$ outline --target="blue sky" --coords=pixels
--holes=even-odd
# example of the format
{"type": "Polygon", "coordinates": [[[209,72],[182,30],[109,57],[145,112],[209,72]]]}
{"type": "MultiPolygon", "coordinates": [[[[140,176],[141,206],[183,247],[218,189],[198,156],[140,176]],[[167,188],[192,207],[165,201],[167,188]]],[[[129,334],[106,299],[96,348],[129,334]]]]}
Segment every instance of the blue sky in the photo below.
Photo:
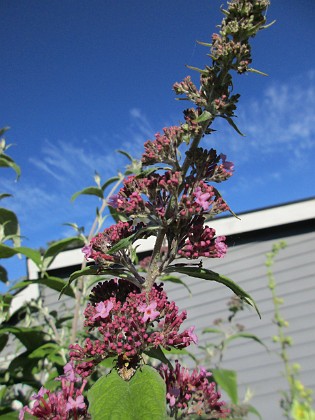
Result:
{"type": "MultiPolygon", "coordinates": [[[[88,2],[69,0],[54,2],[39,0],[2,0],[0,6],[2,21],[0,28],[1,78],[0,126],[10,126],[6,141],[15,145],[9,151],[22,168],[22,178],[15,183],[13,173],[2,171],[0,182],[1,192],[10,192],[15,196],[2,203],[18,213],[25,246],[34,247],[44,246],[48,241],[65,237],[71,232],[63,223],[72,222],[90,227],[98,200],[80,197],[72,204],[69,197],[76,191],[93,184],[94,170],[98,171],[104,180],[126,165],[126,160],[114,151],[120,148],[128,151],[138,158],[141,154],[144,142],[166,126],[178,124],[182,119],[182,111],[188,103],[175,100],[172,85],[191,73],[196,81],[198,76],[186,68],[185,64],[201,67],[211,62],[206,58],[207,49],[196,44],[196,40],[208,42],[221,18],[219,10],[222,0],[128,1],[92,0],[88,2]]],[[[274,0],[268,11],[268,21],[277,20],[274,26],[258,35],[253,41],[253,67],[268,73],[269,78],[251,74],[235,79],[235,91],[241,93],[240,106],[237,113],[239,127],[246,137],[240,137],[222,122],[216,125],[217,132],[205,141],[204,147],[215,147],[235,163],[235,176],[219,188],[236,213],[314,196],[313,158],[315,150],[315,60],[314,56],[315,14],[314,0],[274,0]]],[[[17,270],[15,261],[8,264],[15,277],[23,274],[24,264],[17,270]]]]}

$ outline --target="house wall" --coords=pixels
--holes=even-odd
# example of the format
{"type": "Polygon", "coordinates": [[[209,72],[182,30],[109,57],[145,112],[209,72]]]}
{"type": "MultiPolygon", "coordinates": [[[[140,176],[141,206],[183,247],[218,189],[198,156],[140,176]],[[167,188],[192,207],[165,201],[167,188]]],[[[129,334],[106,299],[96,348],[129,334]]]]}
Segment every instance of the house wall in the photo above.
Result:
{"type": "MultiPolygon", "coordinates": [[[[257,233],[257,239],[252,239],[240,245],[231,245],[225,259],[205,261],[204,267],[225,275],[237,283],[255,299],[261,313],[261,320],[252,308],[246,308],[235,320],[246,327],[246,331],[257,335],[269,347],[269,352],[257,342],[246,339],[234,340],[228,348],[221,364],[222,368],[237,370],[239,386],[239,398],[243,398],[248,386],[254,394],[251,403],[258,409],[264,420],[277,420],[283,418],[279,404],[280,396],[279,392],[288,388],[282,375],[283,367],[279,358],[275,353],[278,347],[270,338],[278,333],[273,321],[273,306],[266,276],[265,254],[271,250],[274,243],[282,238],[289,246],[280,252],[273,267],[276,283],[276,291],[284,300],[281,310],[283,316],[290,324],[286,333],[292,337],[294,345],[288,351],[291,361],[301,364],[301,373],[300,378],[304,384],[315,392],[315,263],[315,236],[314,227],[309,226],[305,231],[291,236],[292,230],[281,229],[282,235],[271,233],[257,233]],[[311,228],[312,232],[307,232],[311,228]]],[[[200,347],[204,345],[216,336],[212,334],[202,334],[202,330],[207,327],[213,327],[212,323],[214,319],[227,317],[228,310],[226,305],[232,294],[226,287],[216,283],[181,276],[192,291],[191,297],[186,289],[172,284],[167,285],[169,297],[175,301],[181,309],[186,309],[188,313],[187,326],[195,325],[200,347]]],[[[196,345],[194,351],[201,361],[204,357],[204,353],[196,345]]]]}

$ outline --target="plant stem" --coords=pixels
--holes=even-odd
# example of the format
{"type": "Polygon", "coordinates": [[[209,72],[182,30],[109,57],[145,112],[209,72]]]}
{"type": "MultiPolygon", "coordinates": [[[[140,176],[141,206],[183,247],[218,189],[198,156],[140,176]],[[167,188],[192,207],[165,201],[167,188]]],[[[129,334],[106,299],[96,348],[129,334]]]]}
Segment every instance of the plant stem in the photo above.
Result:
{"type": "MultiPolygon", "coordinates": [[[[81,305],[82,303],[82,298],[84,290],[85,280],[86,276],[81,276],[78,281],[77,288],[75,294],[75,301],[74,314],[72,322],[71,335],[70,343],[72,344],[76,342],[79,321],[81,305]]],[[[89,243],[92,238],[95,234],[97,230],[97,227],[99,223],[99,217],[101,216],[108,204],[108,200],[114,193],[119,186],[122,181],[121,177],[114,185],[107,196],[107,197],[102,200],[102,204],[98,214],[95,218],[87,238],[87,243],[89,243]]],[[[81,270],[85,268],[87,264],[87,262],[84,258],[81,265],[81,270]]]]}

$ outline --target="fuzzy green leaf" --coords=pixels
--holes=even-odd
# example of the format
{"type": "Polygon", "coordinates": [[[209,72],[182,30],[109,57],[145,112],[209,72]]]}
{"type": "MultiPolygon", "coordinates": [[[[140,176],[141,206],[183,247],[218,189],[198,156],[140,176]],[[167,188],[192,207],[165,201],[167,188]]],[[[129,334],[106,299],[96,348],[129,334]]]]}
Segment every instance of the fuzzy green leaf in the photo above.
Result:
{"type": "Polygon", "coordinates": [[[62,279],[58,277],[48,276],[46,276],[43,278],[32,280],[25,280],[17,283],[9,290],[12,290],[22,288],[32,284],[41,284],[46,286],[51,289],[61,292],[61,291],[66,295],[70,297],[74,298],[75,296],[73,289],[62,279]]]}
{"type": "Polygon", "coordinates": [[[267,349],[267,346],[255,335],[251,333],[245,332],[240,332],[235,334],[234,334],[229,337],[225,340],[225,345],[229,344],[232,341],[239,338],[244,338],[248,339],[253,340],[262,345],[267,349]]]}
{"type": "Polygon", "coordinates": [[[176,265],[169,266],[165,271],[166,273],[171,272],[176,272],[187,275],[193,277],[204,279],[210,281],[214,281],[222,284],[229,288],[246,303],[255,308],[260,318],[261,316],[257,306],[255,302],[248,293],[243,290],[240,286],[227,277],[219,274],[210,270],[202,268],[188,267],[184,267],[180,265],[176,265]]]}
{"type": "Polygon", "coordinates": [[[239,129],[231,117],[225,116],[221,116],[225,119],[226,119],[230,126],[240,135],[244,137],[245,136],[239,129]]]}
{"type": "Polygon", "coordinates": [[[238,395],[237,376],[236,372],[232,370],[218,369],[211,369],[215,382],[227,393],[231,400],[233,404],[237,405],[238,403],[238,395]]]}
{"type": "Polygon", "coordinates": [[[76,236],[75,237],[71,237],[63,239],[53,243],[46,251],[44,255],[44,259],[52,258],[54,257],[63,250],[69,246],[73,244],[79,244],[83,246],[84,242],[83,238],[76,236]]]}
{"type": "Polygon", "coordinates": [[[198,123],[210,120],[212,118],[212,114],[210,112],[206,111],[205,111],[193,122],[197,122],[198,123]]]}
{"type": "Polygon", "coordinates": [[[103,199],[104,197],[103,193],[103,189],[98,187],[91,186],[84,189],[73,194],[71,198],[71,201],[73,201],[80,195],[93,195],[98,197],[99,198],[103,199]]]}
{"type": "Polygon", "coordinates": [[[42,258],[40,252],[31,248],[25,247],[21,246],[23,247],[20,247],[16,248],[17,252],[20,253],[30,259],[35,263],[39,269],[42,263],[42,258]]]}
{"type": "Polygon", "coordinates": [[[0,258],[9,258],[17,254],[18,252],[13,248],[4,244],[0,244],[0,258]]]}
{"type": "Polygon", "coordinates": [[[166,417],[166,394],[165,383],[157,371],[153,368],[147,365],[138,369],[132,378],[128,381],[124,381],[118,374],[116,370],[112,370],[109,375],[101,377],[92,387],[88,392],[89,410],[93,420],[164,420],[166,417]]]}
{"type": "Polygon", "coordinates": [[[15,172],[18,180],[21,174],[21,170],[19,166],[8,156],[4,154],[1,154],[0,157],[0,167],[7,167],[12,168],[15,172]]]}
{"type": "Polygon", "coordinates": [[[118,176],[116,176],[109,178],[102,186],[102,191],[105,191],[106,188],[113,183],[122,179],[122,178],[118,176]]]}
{"type": "Polygon", "coordinates": [[[154,358],[161,361],[163,363],[167,365],[171,369],[173,369],[173,367],[170,361],[169,360],[165,355],[164,351],[162,350],[160,346],[156,347],[158,348],[151,348],[150,350],[146,351],[145,352],[146,355],[152,358],[154,358]]]}
{"type": "Polygon", "coordinates": [[[169,275],[164,275],[166,276],[163,276],[159,279],[163,282],[166,282],[164,281],[171,282],[176,284],[180,284],[182,285],[186,288],[190,295],[191,296],[192,294],[190,289],[186,283],[178,277],[173,276],[169,275]]]}

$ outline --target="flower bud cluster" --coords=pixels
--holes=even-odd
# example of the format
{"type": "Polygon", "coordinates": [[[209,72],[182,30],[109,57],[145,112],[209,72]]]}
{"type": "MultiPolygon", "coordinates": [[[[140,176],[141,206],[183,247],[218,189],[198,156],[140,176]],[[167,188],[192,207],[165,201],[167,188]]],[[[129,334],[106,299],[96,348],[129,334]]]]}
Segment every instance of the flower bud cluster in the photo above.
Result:
{"type": "Polygon", "coordinates": [[[196,259],[201,257],[214,258],[222,258],[226,254],[227,246],[225,242],[225,236],[219,236],[215,238],[215,230],[212,228],[204,226],[204,217],[199,217],[195,218],[189,231],[188,237],[180,248],[178,254],[183,257],[190,259],[196,259]]]}
{"type": "Polygon", "coordinates": [[[177,155],[177,148],[182,142],[183,131],[181,127],[175,126],[170,127],[163,129],[164,134],[156,133],[154,141],[149,140],[144,144],[145,150],[142,156],[142,163],[145,165],[149,165],[154,164],[159,162],[163,162],[171,165],[176,168],[178,166],[177,155]]]}
{"type": "Polygon", "coordinates": [[[92,290],[92,298],[85,311],[85,324],[91,332],[96,330],[98,339],[94,340],[86,339],[84,348],[77,344],[70,346],[70,357],[76,364],[76,371],[83,377],[89,376],[97,364],[109,357],[118,356],[118,360],[140,360],[141,354],[153,348],[162,347],[168,350],[172,348],[181,349],[189,346],[192,342],[196,343],[197,339],[192,328],[187,329],[180,333],[179,330],[181,325],[186,318],[186,312],[178,313],[178,308],[174,302],[169,302],[161,284],[154,286],[148,294],[135,289],[131,286],[131,290],[123,286],[124,280],[113,280],[100,284],[92,290]]]}
{"type": "Polygon", "coordinates": [[[178,413],[183,417],[198,413],[199,417],[206,415],[208,419],[226,418],[230,411],[224,407],[225,403],[220,401],[221,395],[217,392],[215,382],[210,382],[211,373],[202,368],[193,370],[190,374],[189,370],[184,368],[176,361],[175,369],[170,370],[166,365],[162,365],[159,370],[160,374],[166,383],[167,392],[166,396],[171,415],[178,413]]]}
{"type": "Polygon", "coordinates": [[[84,379],[80,387],[81,388],[75,387],[75,383],[81,382],[82,380],[75,372],[72,364],[69,363],[64,366],[64,373],[65,374],[55,379],[61,381],[62,390],[60,391],[52,392],[42,387],[37,394],[34,394],[31,398],[34,402],[32,408],[25,406],[20,412],[19,419],[24,420],[26,412],[34,417],[31,418],[37,418],[43,420],[69,420],[74,418],[80,420],[89,419],[90,417],[87,411],[87,407],[82,394],[87,382],[84,379]]]}
{"type": "Polygon", "coordinates": [[[139,226],[133,226],[132,221],[126,222],[119,221],[116,225],[111,226],[91,239],[90,243],[82,248],[82,252],[84,253],[86,259],[93,259],[98,265],[103,266],[117,262],[118,264],[120,261],[119,255],[109,255],[108,252],[111,248],[114,245],[122,239],[128,237],[136,232],[139,226]]]}

